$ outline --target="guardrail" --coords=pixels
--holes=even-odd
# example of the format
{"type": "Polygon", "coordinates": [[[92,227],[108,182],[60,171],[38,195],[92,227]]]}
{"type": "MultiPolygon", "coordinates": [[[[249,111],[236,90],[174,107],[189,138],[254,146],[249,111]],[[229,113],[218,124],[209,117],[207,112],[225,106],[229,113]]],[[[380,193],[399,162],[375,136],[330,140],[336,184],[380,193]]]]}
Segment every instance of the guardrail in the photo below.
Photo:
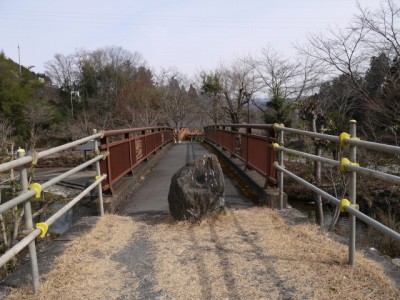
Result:
{"type": "Polygon", "coordinates": [[[101,141],[100,149],[109,153],[108,157],[101,164],[101,172],[107,174],[107,179],[102,183],[103,191],[107,191],[114,192],[113,185],[130,172],[133,172],[134,168],[166,144],[173,141],[173,133],[171,128],[167,127],[149,127],[147,128],[141,128],[117,130],[105,131],[101,141]]]}
{"type": "Polygon", "coordinates": [[[273,165],[276,160],[276,154],[271,147],[271,143],[277,141],[273,127],[273,125],[247,124],[224,124],[220,125],[215,125],[204,127],[205,139],[214,143],[231,153],[232,156],[236,157],[245,162],[247,168],[252,169],[256,171],[266,178],[265,186],[277,184],[277,172],[273,165]]]}
{"type": "MultiPolygon", "coordinates": [[[[379,179],[394,183],[400,183],[400,177],[359,166],[357,159],[356,151],[357,147],[362,147],[373,150],[396,154],[400,154],[400,147],[365,141],[361,141],[356,134],[356,121],[351,119],[349,133],[343,133],[339,136],[335,136],[289,128],[287,128],[282,125],[274,124],[273,128],[279,136],[278,143],[273,143],[272,148],[279,153],[279,158],[278,162],[274,162],[274,167],[279,171],[279,184],[280,194],[283,195],[283,175],[285,174],[330,202],[340,207],[340,212],[349,212],[349,265],[355,265],[355,222],[357,218],[381,232],[400,242],[400,234],[373,219],[359,211],[356,202],[357,181],[356,174],[369,175],[379,179]],[[349,175],[349,199],[338,199],[319,188],[287,170],[284,165],[284,153],[295,155],[322,163],[329,164],[338,168],[349,175]],[[342,147],[349,146],[349,158],[343,157],[338,161],[284,147],[284,132],[337,143],[342,147]]],[[[281,197],[281,207],[283,200],[281,197]]]]}
{"type": "Polygon", "coordinates": [[[0,205],[0,215],[22,203],[23,205],[25,226],[27,235],[21,240],[5,252],[0,258],[0,267],[3,266],[25,248],[29,248],[30,261],[33,287],[35,293],[39,293],[39,274],[35,239],[39,237],[44,238],[49,227],[84,197],[97,187],[98,191],[100,206],[100,215],[104,214],[102,190],[101,183],[108,175],[101,175],[100,170],[100,160],[104,160],[108,154],[107,152],[100,153],[98,150],[98,143],[97,139],[103,137],[103,133],[97,133],[95,130],[93,135],[67,144],[30,155],[26,155],[23,149],[18,149],[18,159],[0,165],[0,172],[8,171],[14,168],[19,168],[20,178],[22,189],[21,193],[16,197],[0,205]],[[93,164],[96,166],[96,174],[95,181],[78,195],[44,222],[38,223],[34,226],[30,199],[34,197],[40,198],[42,191],[70,176],[93,164]],[[77,146],[85,143],[94,139],[94,148],[96,155],[94,158],[42,184],[36,183],[28,184],[28,179],[27,168],[29,164],[36,164],[38,160],[45,157],[77,146]]]}

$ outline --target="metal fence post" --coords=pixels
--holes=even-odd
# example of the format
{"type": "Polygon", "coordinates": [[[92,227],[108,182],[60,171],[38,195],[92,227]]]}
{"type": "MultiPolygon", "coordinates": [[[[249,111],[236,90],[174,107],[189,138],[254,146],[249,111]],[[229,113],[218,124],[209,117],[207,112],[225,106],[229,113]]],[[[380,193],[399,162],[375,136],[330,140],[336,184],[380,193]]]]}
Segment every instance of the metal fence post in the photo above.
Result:
{"type": "MultiPolygon", "coordinates": [[[[103,193],[102,195],[102,185],[100,184],[99,183],[98,188],[99,201],[100,211],[100,216],[103,216],[104,214],[103,193]]],[[[98,139],[94,139],[94,150],[97,156],[99,154],[99,150],[98,146],[99,144],[98,139]]],[[[101,176],[100,166],[100,162],[98,161],[97,160],[95,164],[96,166],[96,177],[99,176],[101,176]]],[[[94,129],[93,129],[93,134],[96,134],[98,130],[94,129]]]]}
{"type": "MultiPolygon", "coordinates": [[[[39,284],[40,286],[39,278],[39,274],[37,256],[35,243],[34,239],[29,245],[29,251],[31,268],[32,278],[32,282],[35,294],[39,293],[39,284]]],[[[29,232],[34,229],[33,225],[31,204],[29,200],[24,202],[24,219],[26,228],[29,232]]],[[[19,168],[20,174],[20,180],[22,187],[22,191],[24,192],[28,190],[28,179],[27,170],[25,164],[19,168]]],[[[17,151],[19,159],[25,156],[25,150],[21,149],[17,151]]]]}
{"type": "MultiPolygon", "coordinates": [[[[284,180],[284,173],[281,171],[279,171],[279,209],[282,210],[283,210],[283,202],[284,194],[283,190],[284,180]]],[[[283,168],[284,166],[283,162],[284,160],[284,153],[283,151],[279,151],[278,154],[278,160],[279,166],[283,168]]],[[[280,129],[278,137],[278,142],[280,146],[284,146],[284,131],[280,129]]],[[[280,126],[285,126],[282,124],[280,124],[280,126]]]]}
{"type": "Polygon", "coordinates": [[[247,128],[246,131],[246,163],[245,170],[249,170],[250,169],[249,164],[249,143],[250,137],[248,137],[252,134],[252,130],[251,128],[247,128]]]}
{"type": "MultiPolygon", "coordinates": [[[[349,265],[354,266],[355,264],[355,250],[356,228],[356,218],[353,214],[349,214],[349,265]]],[[[356,204],[356,172],[351,170],[350,174],[349,187],[349,199],[352,204],[356,204]]],[[[356,120],[350,120],[349,133],[351,138],[355,138],[357,134],[356,131],[356,120]]],[[[356,163],[356,146],[350,145],[350,149],[349,158],[352,163],[356,163]]]]}

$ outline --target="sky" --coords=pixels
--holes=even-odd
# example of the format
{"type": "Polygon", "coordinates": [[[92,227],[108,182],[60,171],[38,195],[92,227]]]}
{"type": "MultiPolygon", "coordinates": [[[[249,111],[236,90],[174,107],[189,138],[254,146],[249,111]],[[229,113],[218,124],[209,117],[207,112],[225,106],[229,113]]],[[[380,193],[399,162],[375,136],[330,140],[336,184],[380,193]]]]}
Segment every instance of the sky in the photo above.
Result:
{"type": "MultiPolygon", "coordinates": [[[[25,67],[33,66],[33,72],[44,72],[46,62],[51,60],[58,53],[65,55],[73,54],[78,50],[94,50],[110,46],[121,47],[132,52],[139,52],[145,59],[149,67],[156,71],[165,68],[173,67],[190,77],[203,70],[212,70],[222,63],[228,63],[236,58],[259,54],[262,49],[269,46],[289,57],[295,55],[294,44],[306,44],[307,34],[323,32],[329,27],[345,28],[357,11],[355,0],[175,0],[48,0],[0,0],[0,48],[6,56],[18,62],[18,45],[20,49],[20,62],[25,67]]],[[[359,0],[360,6],[375,9],[379,7],[381,0],[359,0]]]]}

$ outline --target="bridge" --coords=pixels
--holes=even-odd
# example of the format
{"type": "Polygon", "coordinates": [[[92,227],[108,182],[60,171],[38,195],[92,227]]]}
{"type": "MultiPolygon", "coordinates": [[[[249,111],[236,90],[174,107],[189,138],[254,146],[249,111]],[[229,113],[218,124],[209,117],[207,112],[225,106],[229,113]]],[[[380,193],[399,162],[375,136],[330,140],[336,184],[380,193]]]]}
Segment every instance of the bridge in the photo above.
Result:
{"type": "Polygon", "coordinates": [[[97,299],[113,298],[142,299],[165,298],[181,299],[236,298],[292,299],[301,298],[378,298],[397,299],[400,293],[380,265],[355,250],[355,217],[400,242],[400,234],[359,212],[356,202],[356,173],[365,174],[399,184],[399,177],[363,167],[356,163],[356,147],[363,147],[400,155],[399,147],[357,140],[354,121],[350,125],[350,134],[344,133],[337,137],[285,127],[281,125],[215,125],[204,128],[204,143],[187,142],[174,144],[170,128],[158,127],[99,132],[88,137],[59,147],[28,155],[21,151],[17,160],[0,165],[0,172],[19,167],[23,193],[11,200],[0,205],[0,213],[4,213],[17,205],[24,205],[25,237],[0,257],[0,267],[28,246],[30,276],[18,274],[22,286],[31,277],[33,289],[20,287],[11,291],[10,299],[28,298],[39,291],[43,298],[97,299]],[[217,154],[225,168],[227,214],[215,220],[207,220],[198,224],[175,222],[169,217],[167,198],[171,176],[184,164],[210,151],[217,154]],[[295,180],[350,214],[349,238],[341,243],[327,238],[313,225],[296,225],[299,216],[291,209],[286,208],[284,189],[284,175],[295,180]],[[52,224],[93,190],[97,190],[99,217],[77,227],[89,227],[90,231],[72,237],[73,242],[55,262],[48,266],[42,256],[36,253],[36,239],[44,238],[52,224]],[[49,187],[93,164],[95,168],[90,185],[47,220],[33,225],[31,201],[49,187]],[[349,199],[338,199],[284,168],[285,153],[338,167],[350,178],[349,199]],[[47,156],[84,144],[93,140],[94,158],[43,183],[28,184],[26,171],[28,167],[47,156]],[[284,147],[285,134],[295,134],[340,144],[348,149],[349,158],[343,157],[338,161],[284,147]],[[259,207],[261,203],[276,210],[259,207]],[[240,185],[231,178],[239,178],[240,185]],[[119,213],[109,215],[107,210],[119,213]],[[241,188],[252,193],[243,193],[241,188]]]}

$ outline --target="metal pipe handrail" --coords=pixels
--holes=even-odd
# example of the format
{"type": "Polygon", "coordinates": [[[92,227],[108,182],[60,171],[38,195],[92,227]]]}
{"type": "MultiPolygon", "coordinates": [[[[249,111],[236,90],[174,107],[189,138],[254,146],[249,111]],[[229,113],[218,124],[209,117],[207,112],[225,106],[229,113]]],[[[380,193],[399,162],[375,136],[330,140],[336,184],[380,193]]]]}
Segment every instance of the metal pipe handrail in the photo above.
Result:
{"type": "Polygon", "coordinates": [[[333,142],[339,142],[339,138],[340,137],[331,135],[319,133],[307,131],[282,126],[275,124],[274,124],[273,128],[277,131],[282,131],[291,133],[296,134],[302,135],[323,140],[327,140],[333,142]]]}
{"type": "MultiPolygon", "coordinates": [[[[42,189],[44,190],[53,185],[61,181],[71,175],[102,159],[107,156],[107,152],[99,155],[92,159],[54,178],[42,184],[42,189]]],[[[30,190],[0,205],[0,214],[3,213],[11,208],[28,200],[35,195],[35,191],[30,190]]]]}
{"type": "Polygon", "coordinates": [[[377,230],[383,233],[400,242],[400,233],[399,233],[384,225],[375,220],[356,209],[351,206],[345,206],[344,209],[348,212],[352,214],[356,217],[361,220],[365,223],[371,226],[377,230]]]}
{"type": "Polygon", "coordinates": [[[320,156],[315,155],[299,151],[291,149],[281,146],[276,146],[275,144],[273,145],[274,149],[283,151],[286,153],[295,155],[321,162],[329,164],[336,167],[339,167],[340,163],[338,161],[327,158],[320,156]]]}
{"type": "Polygon", "coordinates": [[[388,182],[400,184],[400,177],[395,175],[393,175],[378,171],[363,167],[351,165],[344,165],[345,169],[349,171],[353,171],[364,175],[368,175],[388,182]]]}
{"type": "Polygon", "coordinates": [[[47,223],[49,227],[70,209],[78,202],[84,197],[92,190],[104,180],[107,176],[108,175],[104,174],[103,175],[90,185],[77,196],[69,202],[62,208],[59,210],[48,219],[44,222],[47,223]]]}
{"type": "Polygon", "coordinates": [[[368,141],[359,140],[357,139],[347,138],[343,140],[345,141],[344,142],[349,145],[358,146],[367,148],[371,150],[381,151],[383,152],[395,154],[400,155],[400,147],[386,144],[382,144],[368,141]]]}
{"type": "MultiPolygon", "coordinates": [[[[364,147],[372,150],[381,151],[394,154],[400,155],[400,147],[392,145],[384,144],[356,139],[350,137],[344,139],[345,144],[351,145],[353,146],[364,147]]],[[[320,133],[312,132],[291,128],[285,127],[276,124],[273,126],[276,131],[283,131],[291,133],[298,134],[311,137],[334,142],[339,142],[340,138],[337,136],[329,135],[320,133]]]]}
{"type": "Polygon", "coordinates": [[[320,194],[323,198],[336,205],[337,205],[341,202],[338,199],[326,192],[313,185],[300,177],[287,170],[283,167],[280,166],[278,162],[275,162],[274,165],[275,168],[284,173],[301,184],[308,188],[316,193],[320,194]]]}
{"type": "Polygon", "coordinates": [[[41,230],[39,229],[35,229],[25,237],[11,248],[7,250],[4,254],[0,256],[0,267],[3,266],[25,248],[41,234],[41,230]]]}
{"type": "Polygon", "coordinates": [[[103,137],[103,132],[98,133],[94,129],[94,134],[76,141],[27,156],[25,156],[25,151],[21,149],[18,153],[19,159],[6,163],[0,165],[0,172],[19,167],[19,175],[22,189],[22,193],[16,197],[0,205],[0,214],[23,203],[25,226],[26,230],[30,233],[0,257],[0,265],[1,267],[27,246],[29,249],[33,289],[36,295],[39,291],[40,282],[35,239],[40,235],[42,238],[46,233],[49,225],[51,225],[77,203],[93,189],[96,187],[99,189],[99,195],[100,215],[102,216],[104,212],[101,183],[107,176],[104,173],[101,177],[100,172],[99,160],[107,158],[109,151],[98,154],[98,139],[103,137]],[[30,199],[35,195],[40,196],[41,192],[49,187],[78,172],[92,164],[96,164],[96,176],[94,182],[66,205],[47,220],[47,222],[37,223],[35,229],[33,223],[33,218],[30,199]],[[29,187],[27,169],[29,163],[36,165],[38,159],[82,144],[94,140],[96,157],[60,175],[49,180],[41,185],[36,183],[35,186],[29,187]]]}
{"type": "Polygon", "coordinates": [[[228,127],[237,128],[241,128],[260,129],[272,129],[274,125],[270,124],[215,124],[217,125],[212,125],[204,127],[207,128],[205,129],[209,128],[228,127]]]}
{"type": "MultiPolygon", "coordinates": [[[[344,209],[366,223],[381,232],[388,235],[396,240],[400,241],[400,234],[393,230],[387,227],[366,215],[351,206],[347,205],[343,207],[344,209]]],[[[333,196],[322,190],[298,176],[289,171],[282,167],[275,161],[274,165],[278,170],[284,173],[301,184],[315,192],[319,194],[324,198],[334,204],[339,205],[341,201],[333,196]]]]}
{"type": "MultiPolygon", "coordinates": [[[[356,152],[357,146],[379,151],[397,154],[400,155],[400,147],[393,146],[358,140],[356,132],[356,120],[350,120],[350,132],[341,134],[337,136],[285,127],[281,124],[265,125],[262,128],[273,128],[278,139],[278,143],[273,143],[272,147],[278,154],[278,161],[273,164],[279,175],[278,185],[279,191],[279,203],[281,210],[283,207],[283,188],[284,174],[294,179],[328,201],[341,206],[342,210],[350,212],[349,219],[349,264],[354,266],[355,260],[355,221],[357,217],[369,225],[382,232],[400,241],[400,234],[356,210],[356,193],[357,173],[372,176],[390,182],[400,184],[400,177],[393,175],[361,167],[356,163],[357,159],[356,152]],[[285,169],[284,164],[284,153],[286,153],[313,160],[318,163],[325,163],[331,165],[349,173],[349,200],[346,199],[340,200],[285,169]],[[284,147],[284,132],[309,137],[313,139],[329,141],[338,144],[342,147],[349,145],[349,157],[339,161],[323,157],[319,153],[316,155],[295,150],[284,147]]],[[[234,128],[255,128],[251,125],[229,124],[211,126],[206,128],[206,134],[210,140],[221,139],[216,132],[230,132],[235,131],[234,128]]],[[[225,139],[222,133],[222,142],[223,146],[228,147],[230,141],[225,139]]],[[[316,170],[316,173],[320,172],[317,164],[316,170]]],[[[238,132],[243,135],[249,134],[248,129],[245,134],[238,132]]]]}
{"type": "MultiPolygon", "coordinates": [[[[361,174],[366,175],[372,176],[379,179],[389,182],[400,184],[400,176],[393,175],[363,167],[351,165],[349,164],[343,167],[348,171],[354,171],[361,174]]],[[[274,145],[274,149],[282,151],[286,153],[295,155],[299,156],[313,160],[329,164],[336,167],[340,167],[340,162],[334,160],[319,156],[299,151],[287,148],[282,146],[278,146],[274,145]]]]}
{"type": "MultiPolygon", "coordinates": [[[[0,258],[0,268],[4,265],[16,255],[26,247],[42,233],[41,229],[36,228],[20,241],[11,248],[4,253],[0,258]]],[[[57,212],[44,222],[50,227],[55,222],[70,209],[92,190],[102,182],[102,181],[108,176],[104,174],[98,179],[88,187],[84,190],[77,196],[69,202],[61,209],[57,211],[57,212]]]]}
{"type": "Polygon", "coordinates": [[[157,127],[153,127],[133,128],[128,129],[112,130],[108,130],[104,132],[103,137],[107,137],[112,136],[126,134],[144,131],[153,130],[157,130],[164,129],[161,131],[156,131],[153,133],[172,130],[172,128],[164,126],[159,126],[157,127]]]}
{"type": "Polygon", "coordinates": [[[30,163],[35,159],[40,159],[42,158],[59,152],[65,150],[72,148],[87,142],[94,139],[99,138],[103,136],[103,132],[100,132],[89,136],[69,143],[40,152],[38,153],[34,156],[28,155],[6,163],[0,165],[0,172],[2,172],[30,163]]]}
{"type": "MultiPolygon", "coordinates": [[[[262,140],[270,140],[271,138],[271,137],[259,135],[251,133],[243,132],[234,132],[235,134],[246,137],[262,140]]],[[[226,132],[230,133],[232,132],[231,130],[223,129],[218,129],[218,131],[222,132],[226,132]]]]}

